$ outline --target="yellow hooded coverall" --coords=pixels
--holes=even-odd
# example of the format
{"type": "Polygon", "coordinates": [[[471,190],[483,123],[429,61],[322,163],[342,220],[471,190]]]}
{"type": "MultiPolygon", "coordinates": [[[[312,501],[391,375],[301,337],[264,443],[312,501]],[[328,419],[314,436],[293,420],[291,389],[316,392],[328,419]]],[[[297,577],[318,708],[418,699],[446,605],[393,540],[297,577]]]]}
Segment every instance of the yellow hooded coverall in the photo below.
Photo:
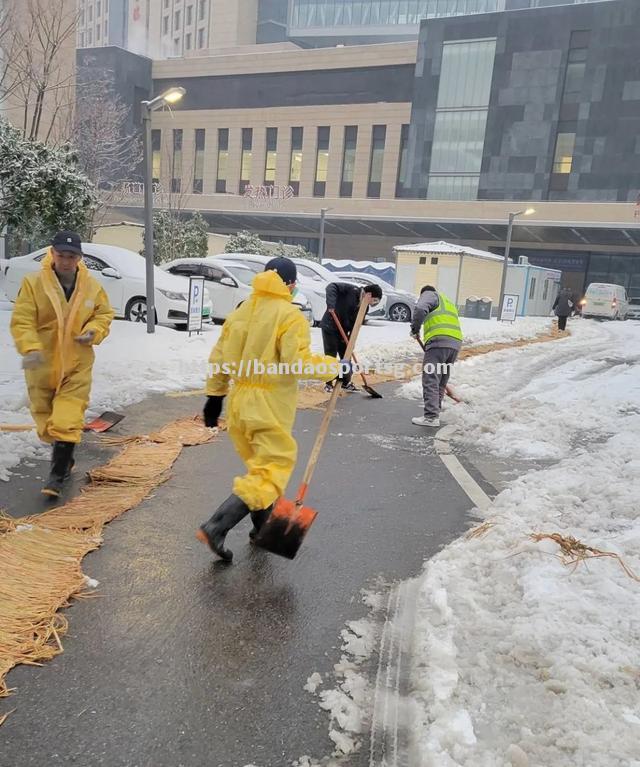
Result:
{"type": "Polygon", "coordinates": [[[292,297],[286,285],[274,270],[258,274],[253,281],[253,294],[227,318],[218,341],[209,358],[210,374],[207,384],[207,396],[225,396],[229,391],[229,383],[233,383],[227,403],[227,428],[235,448],[247,467],[247,474],[234,479],[233,491],[252,510],[266,509],[283,494],[296,463],[297,445],[292,435],[297,403],[298,379],[318,379],[329,382],[339,374],[339,364],[336,358],[311,353],[309,326],[299,309],[292,304],[292,297]],[[256,362],[263,364],[265,372],[256,371],[256,362]],[[274,372],[280,362],[282,375],[274,372]]]}
{"type": "Polygon", "coordinates": [[[74,338],[93,329],[95,333],[91,344],[98,345],[108,334],[114,314],[105,291],[89,273],[85,264],[79,261],[74,292],[68,302],[53,268],[51,251],[43,258],[41,271],[26,275],[17,297],[11,321],[11,330],[17,350],[21,356],[37,350],[44,355],[44,364],[36,369],[24,370],[31,410],[40,440],[50,443],[56,440],[77,443],[81,441],[85,412],[90,396],[92,368],[95,356],[92,346],[79,344],[74,338]]]}

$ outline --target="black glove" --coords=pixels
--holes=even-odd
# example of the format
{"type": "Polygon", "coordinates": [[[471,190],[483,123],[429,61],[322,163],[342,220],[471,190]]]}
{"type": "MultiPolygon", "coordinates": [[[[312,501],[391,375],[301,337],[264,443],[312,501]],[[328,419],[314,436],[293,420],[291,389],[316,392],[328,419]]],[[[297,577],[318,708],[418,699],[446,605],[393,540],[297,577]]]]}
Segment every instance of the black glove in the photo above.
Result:
{"type": "Polygon", "coordinates": [[[203,410],[203,414],[205,426],[209,428],[213,428],[217,427],[223,404],[224,396],[209,396],[203,410]]]}

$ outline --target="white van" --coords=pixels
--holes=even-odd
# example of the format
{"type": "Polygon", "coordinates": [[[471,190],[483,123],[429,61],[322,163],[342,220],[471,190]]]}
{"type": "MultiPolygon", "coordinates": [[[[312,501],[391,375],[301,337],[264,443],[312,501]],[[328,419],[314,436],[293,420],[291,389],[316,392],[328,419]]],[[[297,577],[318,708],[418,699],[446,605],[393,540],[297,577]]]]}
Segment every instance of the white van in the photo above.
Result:
{"type": "Polygon", "coordinates": [[[583,317],[603,318],[621,320],[625,320],[629,309],[629,303],[625,288],[619,285],[603,283],[591,283],[588,287],[584,298],[581,303],[583,317]]]}

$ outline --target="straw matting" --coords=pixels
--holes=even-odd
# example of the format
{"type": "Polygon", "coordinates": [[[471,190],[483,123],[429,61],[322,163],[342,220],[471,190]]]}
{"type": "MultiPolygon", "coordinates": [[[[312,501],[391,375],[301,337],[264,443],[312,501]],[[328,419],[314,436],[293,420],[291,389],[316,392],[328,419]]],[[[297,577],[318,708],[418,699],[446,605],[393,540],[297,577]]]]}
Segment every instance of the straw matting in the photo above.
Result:
{"type": "Polygon", "coordinates": [[[185,446],[201,445],[212,441],[216,432],[205,427],[200,419],[187,418],[168,424],[157,432],[144,436],[103,440],[108,444],[122,446],[122,451],[105,465],[88,473],[90,482],[74,500],[41,514],[15,520],[0,514],[0,680],[0,698],[10,694],[4,678],[9,670],[19,664],[38,664],[63,652],[61,638],[67,631],[67,619],[60,611],[73,596],[79,596],[86,589],[86,580],[81,571],[81,561],[88,552],[100,546],[102,528],[108,522],[136,506],[157,486],[168,479],[171,467],[185,446]]]}

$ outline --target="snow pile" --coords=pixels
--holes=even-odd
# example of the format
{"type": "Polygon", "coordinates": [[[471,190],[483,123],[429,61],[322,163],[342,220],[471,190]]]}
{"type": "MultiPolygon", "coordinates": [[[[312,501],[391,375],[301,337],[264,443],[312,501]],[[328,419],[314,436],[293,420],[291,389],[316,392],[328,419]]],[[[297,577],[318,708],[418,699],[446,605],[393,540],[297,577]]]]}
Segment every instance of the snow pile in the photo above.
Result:
{"type": "Polygon", "coordinates": [[[596,558],[568,568],[559,558],[560,548],[554,540],[531,540],[530,533],[561,533],[594,548],[617,554],[640,577],[640,453],[640,357],[637,351],[640,326],[634,323],[602,325],[580,322],[572,339],[496,353],[459,364],[455,381],[470,404],[449,409],[446,422],[458,424],[459,440],[503,456],[532,456],[553,459],[554,464],[531,470],[498,495],[485,516],[495,524],[480,535],[455,542],[427,564],[421,582],[415,634],[414,695],[421,711],[413,743],[423,767],[596,767],[640,767],[638,606],[640,602],[640,586],[614,558],[596,558]]]}

